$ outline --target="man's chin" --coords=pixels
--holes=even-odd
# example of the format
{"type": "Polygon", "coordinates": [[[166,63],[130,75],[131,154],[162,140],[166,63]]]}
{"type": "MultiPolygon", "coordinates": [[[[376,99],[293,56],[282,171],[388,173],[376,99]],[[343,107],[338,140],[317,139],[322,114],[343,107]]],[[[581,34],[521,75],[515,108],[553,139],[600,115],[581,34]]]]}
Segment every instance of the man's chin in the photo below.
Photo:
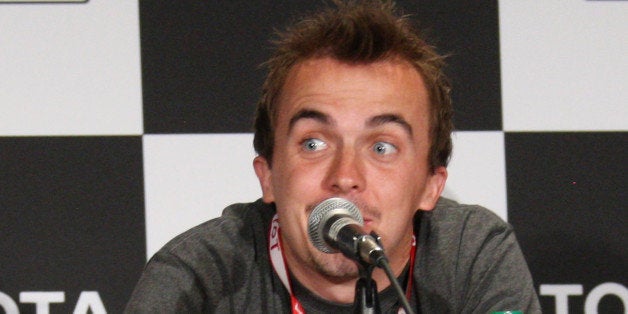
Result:
{"type": "Polygon", "coordinates": [[[332,254],[320,253],[313,256],[314,263],[319,273],[333,281],[341,282],[355,279],[359,276],[358,267],[356,263],[340,254],[332,254]]]}

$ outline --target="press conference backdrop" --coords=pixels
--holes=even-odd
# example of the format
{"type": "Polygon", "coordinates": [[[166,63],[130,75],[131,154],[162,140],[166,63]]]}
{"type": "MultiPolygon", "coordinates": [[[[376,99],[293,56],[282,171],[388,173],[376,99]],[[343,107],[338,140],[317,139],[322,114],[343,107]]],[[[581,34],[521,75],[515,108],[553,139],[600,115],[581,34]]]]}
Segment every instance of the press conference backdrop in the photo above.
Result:
{"type": "MultiPolygon", "coordinates": [[[[0,1],[0,252],[0,313],[121,313],[147,259],[174,235],[217,215],[229,203],[253,201],[261,195],[251,164],[253,156],[251,124],[264,73],[258,66],[269,55],[271,33],[305,12],[320,7],[322,1],[160,1],[94,0],[86,1],[0,1]]],[[[628,2],[569,0],[533,1],[424,1],[398,1],[399,7],[416,19],[440,52],[450,54],[448,72],[453,81],[456,112],[455,148],[445,195],[461,202],[483,204],[514,225],[546,313],[628,313],[628,243],[626,197],[628,129],[628,2]]]]}

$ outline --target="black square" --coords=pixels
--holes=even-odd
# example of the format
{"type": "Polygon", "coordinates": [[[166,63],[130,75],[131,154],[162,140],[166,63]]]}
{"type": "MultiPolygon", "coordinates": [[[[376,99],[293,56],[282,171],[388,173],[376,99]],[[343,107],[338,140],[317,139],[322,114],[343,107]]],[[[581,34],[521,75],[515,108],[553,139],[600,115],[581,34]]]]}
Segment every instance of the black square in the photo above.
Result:
{"type": "MultiPolygon", "coordinates": [[[[579,297],[569,297],[570,309],[582,309],[585,297],[592,288],[605,282],[617,282],[627,286],[628,234],[626,228],[628,221],[626,182],[628,151],[628,135],[624,133],[506,133],[506,147],[509,221],[514,225],[519,241],[526,256],[536,284],[582,284],[584,295],[579,297]]],[[[600,313],[618,313],[621,302],[616,298],[605,296],[599,306],[600,313]]],[[[540,299],[544,308],[554,308],[554,297],[547,296],[540,299]]]]}
{"type": "MultiPolygon", "coordinates": [[[[270,56],[270,43],[275,29],[281,29],[297,18],[329,2],[321,1],[196,1],[185,0],[181,1],[140,1],[142,75],[144,116],[144,133],[234,133],[251,132],[255,105],[258,101],[265,73],[259,66],[270,56]]],[[[502,130],[497,0],[472,3],[471,1],[397,1],[400,11],[411,16],[425,32],[430,42],[438,47],[440,52],[449,55],[447,71],[452,80],[456,127],[460,130],[502,130]]]]}
{"type": "MultiPolygon", "coordinates": [[[[21,291],[61,291],[65,293],[65,303],[51,304],[51,312],[68,313],[73,311],[81,291],[97,291],[107,311],[115,313],[121,312],[143,268],[146,257],[142,154],[142,137],[8,137],[0,139],[0,251],[4,252],[0,257],[0,290],[18,302],[21,291]]],[[[19,304],[21,312],[34,312],[34,304],[19,304]]]]}
{"type": "Polygon", "coordinates": [[[425,33],[428,42],[436,47],[440,53],[447,56],[447,65],[446,72],[452,82],[452,96],[455,110],[454,121],[456,129],[463,131],[468,130],[476,131],[483,130],[502,130],[501,86],[499,36],[498,5],[497,0],[481,1],[474,1],[452,0],[447,1],[435,0],[421,0],[419,1],[398,1],[404,11],[416,19],[420,30],[425,33]]]}

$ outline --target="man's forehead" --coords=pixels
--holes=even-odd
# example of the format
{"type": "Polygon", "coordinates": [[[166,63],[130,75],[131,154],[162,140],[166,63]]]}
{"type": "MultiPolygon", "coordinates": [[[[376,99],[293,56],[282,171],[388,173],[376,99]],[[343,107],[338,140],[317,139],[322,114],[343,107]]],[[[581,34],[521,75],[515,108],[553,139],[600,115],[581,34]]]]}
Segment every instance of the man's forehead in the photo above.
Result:
{"type": "Polygon", "coordinates": [[[370,61],[361,61],[345,60],[327,55],[316,55],[295,62],[288,70],[286,76],[287,78],[293,75],[303,68],[311,67],[315,69],[323,70],[325,65],[329,65],[333,67],[340,67],[349,69],[354,68],[365,68],[389,65],[394,66],[398,66],[412,68],[418,74],[421,76],[421,71],[409,60],[400,56],[394,55],[379,59],[370,61]]]}
{"type": "Polygon", "coordinates": [[[289,131],[298,120],[306,118],[316,119],[322,122],[328,123],[333,122],[326,116],[335,111],[332,107],[337,103],[343,103],[347,104],[353,102],[354,106],[346,106],[343,110],[351,112],[363,111],[365,118],[373,118],[368,126],[374,126],[386,122],[404,122],[399,124],[408,130],[412,131],[409,121],[414,121],[417,117],[408,116],[408,107],[411,111],[420,110],[419,115],[427,115],[429,110],[429,99],[422,77],[415,67],[405,60],[398,58],[390,58],[367,64],[355,64],[327,57],[325,58],[310,58],[299,62],[293,66],[287,76],[277,100],[274,112],[275,122],[283,124],[289,131]],[[365,113],[364,108],[372,106],[373,111],[365,113]],[[379,115],[378,119],[373,117],[379,115]]]}
{"type": "MultiPolygon", "coordinates": [[[[364,127],[367,129],[373,129],[384,125],[391,124],[396,125],[404,129],[404,130],[411,138],[414,132],[411,125],[401,114],[391,113],[383,113],[367,117],[364,122],[364,127]]],[[[298,111],[290,117],[288,125],[288,133],[291,133],[295,126],[299,121],[310,120],[315,121],[320,124],[332,127],[337,126],[337,120],[332,116],[324,112],[314,109],[309,109],[305,108],[298,111]]]]}

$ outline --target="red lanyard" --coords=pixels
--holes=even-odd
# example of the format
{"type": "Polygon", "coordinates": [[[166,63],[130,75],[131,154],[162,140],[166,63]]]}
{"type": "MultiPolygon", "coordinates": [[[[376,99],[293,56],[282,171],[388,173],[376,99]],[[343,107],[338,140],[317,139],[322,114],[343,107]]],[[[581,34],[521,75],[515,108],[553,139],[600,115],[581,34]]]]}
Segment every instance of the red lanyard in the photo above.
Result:
{"type": "MultiPolygon", "coordinates": [[[[305,310],[293,293],[292,286],[288,274],[282,249],[281,250],[280,228],[277,214],[275,214],[271,222],[269,237],[269,253],[272,265],[274,270],[290,294],[292,313],[301,314],[305,314],[305,310]]],[[[406,290],[406,297],[410,301],[413,277],[413,270],[415,261],[416,245],[416,240],[413,234],[410,255],[410,262],[406,290]]],[[[401,308],[398,313],[405,313],[401,308]]]]}

